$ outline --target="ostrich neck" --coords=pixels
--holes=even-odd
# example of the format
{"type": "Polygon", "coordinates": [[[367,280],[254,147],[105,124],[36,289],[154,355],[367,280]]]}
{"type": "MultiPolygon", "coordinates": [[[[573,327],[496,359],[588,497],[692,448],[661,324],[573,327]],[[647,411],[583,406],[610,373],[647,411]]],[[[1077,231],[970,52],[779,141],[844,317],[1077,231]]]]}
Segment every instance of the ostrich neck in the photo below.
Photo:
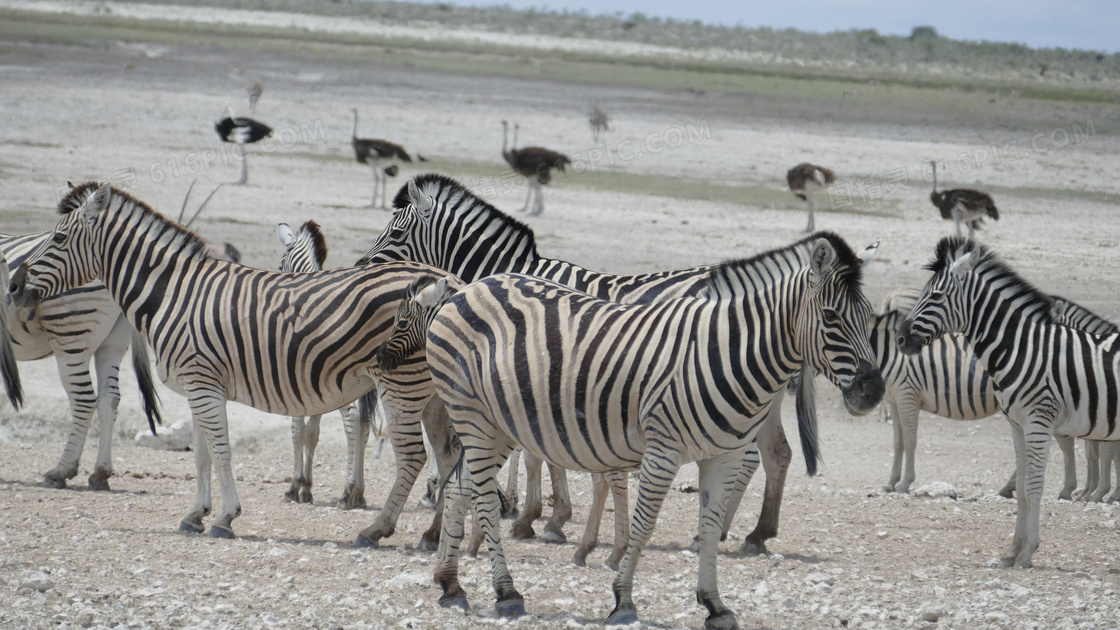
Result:
{"type": "Polygon", "coordinates": [[[358,114],[356,110],[353,113],[354,120],[352,134],[352,139],[357,139],[358,118],[358,114]]]}
{"type": "Polygon", "coordinates": [[[937,176],[936,161],[933,164],[933,185],[932,192],[935,193],[937,192],[937,176]]]}

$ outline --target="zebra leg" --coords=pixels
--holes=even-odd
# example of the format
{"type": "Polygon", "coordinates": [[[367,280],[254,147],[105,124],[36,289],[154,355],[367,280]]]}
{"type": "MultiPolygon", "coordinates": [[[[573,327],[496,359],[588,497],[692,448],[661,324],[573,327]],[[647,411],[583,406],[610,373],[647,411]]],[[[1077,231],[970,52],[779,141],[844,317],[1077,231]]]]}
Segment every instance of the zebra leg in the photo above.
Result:
{"type": "MultiPolygon", "coordinates": [[[[698,580],[696,594],[698,603],[706,607],[709,615],[705,622],[705,629],[727,629],[738,628],[735,616],[722,602],[718,592],[716,559],[719,543],[719,536],[724,520],[727,499],[742,462],[740,453],[730,453],[708,460],[699,462],[700,498],[698,530],[700,541],[698,580]]],[[[768,484],[771,476],[768,472],[768,484]]]]}
{"type": "Polygon", "coordinates": [[[293,445],[293,472],[290,488],[284,494],[284,498],[291,502],[299,502],[299,494],[305,482],[303,457],[305,438],[305,427],[304,416],[291,416],[291,429],[293,445]]]}
{"type": "Polygon", "coordinates": [[[392,416],[386,420],[391,444],[396,457],[396,473],[394,482],[381,510],[372,524],[361,531],[355,542],[355,546],[378,548],[380,539],[393,535],[397,521],[411,491],[426,462],[426,454],[424,446],[419,413],[400,413],[391,400],[384,405],[392,416]]]}
{"type": "Polygon", "coordinates": [[[98,383],[97,392],[97,411],[99,423],[98,453],[94,471],[87,480],[89,489],[99,491],[110,491],[108,480],[113,474],[112,459],[112,442],[115,423],[120,400],[119,377],[120,364],[132,339],[132,327],[123,317],[118,320],[109,336],[94,353],[94,367],[98,383]]]}
{"type": "Polygon", "coordinates": [[[1073,493],[1076,488],[1076,463],[1074,451],[1074,438],[1066,436],[1055,436],[1055,439],[1064,456],[1064,477],[1063,486],[1058,496],[1059,500],[1072,500],[1073,493]]]}
{"type": "Polygon", "coordinates": [[[901,493],[909,493],[911,485],[916,477],[915,461],[916,457],[916,447],[920,410],[920,402],[916,399],[906,399],[894,408],[896,421],[901,430],[905,464],[902,479],[895,487],[895,491],[901,493]]]}
{"type": "Polygon", "coordinates": [[[66,487],[66,482],[78,474],[79,463],[88,434],[90,423],[97,401],[89,369],[89,355],[72,356],[56,351],[55,356],[61,380],[68,397],[71,414],[71,425],[62,456],[56,466],[44,475],[44,484],[50,487],[61,489],[66,487]]]}
{"type": "Polygon", "coordinates": [[[602,473],[593,473],[591,477],[593,488],[593,498],[583,536],[571,562],[575,565],[581,567],[586,566],[586,556],[597,546],[599,530],[608,492],[610,491],[606,475],[602,473]]]}
{"type": "Polygon", "coordinates": [[[612,585],[616,604],[605,623],[613,625],[628,625],[638,621],[637,611],[633,601],[633,578],[641,553],[651,536],[661,507],[673,481],[681,467],[680,453],[651,439],[647,444],[643,457],[639,475],[638,497],[632,517],[627,549],[620,564],[620,569],[612,585]]]}
{"type": "MultiPolygon", "coordinates": [[[[760,464],[760,457],[757,434],[755,439],[751,441],[743,455],[742,463],[736,476],[734,485],[729,493],[720,541],[726,540],[730,529],[746,489],[749,485],[760,464]]],[[[694,537],[691,549],[694,553],[698,553],[700,549],[699,533],[694,537]]],[[[739,553],[747,553],[741,549],[739,553]]],[[[756,551],[752,553],[760,553],[756,551]]]]}
{"type": "Polygon", "coordinates": [[[541,467],[544,461],[527,451],[523,451],[526,473],[526,494],[524,511],[511,527],[511,536],[518,539],[531,539],[536,535],[531,524],[542,515],[541,467]]]}
{"type": "Polygon", "coordinates": [[[1111,489],[1111,481],[1113,457],[1113,451],[1115,448],[1115,443],[1105,442],[1099,444],[1099,465],[1100,475],[1094,491],[1087,499],[1092,502],[1101,502],[1111,489]]]}
{"type": "Polygon", "coordinates": [[[552,516],[546,524],[540,539],[546,542],[563,543],[567,541],[566,537],[562,530],[563,526],[572,516],[572,510],[566,469],[551,465],[548,466],[552,485],[553,495],[553,507],[552,516]]]}
{"type": "MultiPolygon", "coordinates": [[[[457,436],[451,426],[445,405],[438,396],[432,396],[427,405],[422,416],[423,426],[433,450],[433,454],[440,481],[448,479],[459,457],[460,447],[457,436]]],[[[437,490],[437,499],[433,521],[428,531],[423,534],[417,546],[418,549],[434,551],[438,546],[444,508],[440,501],[447,501],[437,490]]]]}
{"type": "Polygon", "coordinates": [[[465,529],[464,524],[465,513],[469,506],[473,482],[461,461],[452,472],[444,486],[444,501],[441,533],[437,555],[438,561],[434,577],[436,584],[440,586],[443,592],[437,603],[443,608],[460,608],[465,611],[470,608],[466,595],[458,582],[458,559],[460,543],[465,529]]]}
{"type": "Polygon", "coordinates": [[[1088,440],[1084,440],[1086,460],[1086,480],[1085,487],[1077,493],[1077,500],[1082,501],[1087,501],[1099,483],[1099,476],[1100,442],[1088,440]]]}
{"type": "Polygon", "coordinates": [[[222,499],[221,511],[217,515],[210,528],[209,537],[230,539],[235,538],[231,523],[241,512],[241,507],[237,493],[231,463],[231,451],[228,430],[228,421],[225,408],[226,400],[219,394],[212,390],[197,390],[187,392],[194,422],[200,428],[212,461],[219,485],[222,499]]]}
{"type": "Polygon", "coordinates": [[[786,475],[793,455],[782,426],[779,405],[772,404],[765,420],[759,430],[757,440],[763,467],[766,473],[766,483],[760,516],[755,528],[745,539],[740,552],[746,554],[755,554],[766,553],[765,541],[777,536],[786,475]]]}
{"type": "Polygon", "coordinates": [[[202,533],[205,529],[201,519],[211,514],[211,460],[207,442],[203,435],[202,430],[197,420],[192,418],[192,446],[196,467],[196,496],[195,503],[191,510],[180,522],[179,531],[191,533],[202,533]]]}
{"type": "Polygon", "coordinates": [[[1106,445],[1112,454],[1112,460],[1116,467],[1117,475],[1117,488],[1110,496],[1107,502],[1111,504],[1120,499],[1120,444],[1113,442],[1106,443],[1106,445]]]}
{"type": "Polygon", "coordinates": [[[305,458],[305,477],[304,486],[300,493],[300,503],[313,504],[313,496],[312,492],[314,457],[320,437],[320,429],[321,415],[315,415],[308,419],[304,434],[305,458]]]}
{"type": "Polygon", "coordinates": [[[344,509],[364,509],[366,505],[364,494],[364,457],[370,431],[370,425],[359,420],[356,405],[352,404],[342,411],[344,428],[347,439],[348,463],[348,478],[341,495],[336,501],[337,507],[344,509]]]}
{"type": "Polygon", "coordinates": [[[514,518],[518,516],[519,512],[518,508],[519,498],[518,477],[521,454],[523,449],[519,447],[514,450],[509,460],[507,486],[504,493],[510,505],[506,516],[510,518],[514,518]]]}
{"type": "Polygon", "coordinates": [[[617,571],[621,560],[627,549],[629,517],[628,492],[628,473],[616,471],[605,475],[614,501],[615,521],[615,539],[611,554],[604,563],[604,567],[617,571]]]}
{"type": "Polygon", "coordinates": [[[1023,425],[1016,425],[1013,434],[1016,445],[1017,460],[1021,461],[1019,482],[1017,487],[1018,505],[1015,536],[1010,556],[1002,559],[1003,566],[1014,566],[1029,569],[1032,565],[1032,557],[1039,544],[1039,517],[1045,470],[1051,438],[1050,423],[1029,417],[1024,420],[1023,425]],[[1040,424],[1046,427],[1027,434],[1024,427],[1031,427],[1040,424]]]}
{"type": "Polygon", "coordinates": [[[884,401],[881,405],[888,408],[888,415],[891,416],[892,426],[892,433],[893,457],[891,474],[888,483],[882,488],[886,492],[895,492],[898,484],[902,477],[902,471],[904,460],[905,445],[903,435],[903,431],[897,406],[892,402],[884,401]]]}
{"type": "Polygon", "coordinates": [[[498,434],[490,445],[475,450],[489,455],[466,461],[471,468],[477,524],[481,529],[489,549],[491,558],[493,587],[496,595],[495,612],[502,618],[516,618],[525,615],[524,598],[515,588],[512,577],[508,569],[500,539],[500,501],[498,497],[497,472],[516,445],[503,434],[498,434]]]}

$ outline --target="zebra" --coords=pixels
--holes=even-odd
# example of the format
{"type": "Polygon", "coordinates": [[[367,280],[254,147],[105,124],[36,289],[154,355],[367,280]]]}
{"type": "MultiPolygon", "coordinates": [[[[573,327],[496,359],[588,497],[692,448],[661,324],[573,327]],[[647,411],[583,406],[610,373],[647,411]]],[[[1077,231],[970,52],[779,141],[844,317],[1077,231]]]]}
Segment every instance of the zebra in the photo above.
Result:
{"type": "MultiPolygon", "coordinates": [[[[44,486],[60,489],[65,488],[68,481],[76,476],[94,412],[98,415],[100,435],[94,469],[86,482],[92,491],[109,491],[112,473],[112,438],[120,397],[118,379],[120,363],[130,346],[143,408],[152,432],[161,420],[158,397],[151,374],[147,343],[131,326],[112,297],[99,281],[41,301],[32,308],[21,308],[13,302],[3,305],[15,359],[25,362],[55,356],[61,381],[68,398],[71,415],[70,427],[59,463],[44,475],[44,486]],[[96,388],[90,372],[91,359],[96,372],[96,388]]],[[[0,251],[15,269],[52,236],[50,232],[22,235],[0,235],[0,251]]],[[[72,212],[97,189],[93,183],[70,188],[57,207],[60,213],[72,212]]],[[[13,364],[4,368],[5,378],[19,368],[13,364]]]]}
{"type": "MultiPolygon", "coordinates": [[[[428,173],[409,181],[396,195],[394,217],[357,264],[407,260],[434,265],[468,282],[501,272],[518,272],[549,279],[604,299],[624,303],[642,303],[697,294],[706,284],[711,266],[632,276],[617,276],[591,271],[561,260],[545,258],[537,253],[533,230],[475,196],[454,179],[428,173]]],[[[759,437],[769,441],[761,445],[767,473],[765,497],[758,524],[743,542],[743,552],[765,552],[765,541],[777,535],[785,475],[792,457],[780,420],[780,397],[771,409],[773,430],[763,430],[759,437]]],[[[527,452],[526,465],[529,475],[526,507],[512,529],[515,537],[533,537],[532,523],[540,514],[540,460],[527,452]]],[[[555,508],[542,537],[550,541],[565,541],[562,527],[571,514],[565,471],[553,467],[555,508]]],[[[746,454],[739,484],[743,490],[758,465],[758,446],[752,445],[746,454]]],[[[805,437],[801,443],[811,475],[815,472],[815,438],[805,437]]],[[[595,537],[599,521],[588,520],[588,528],[595,527],[595,532],[585,531],[585,544],[595,537]]],[[[596,487],[602,492],[607,486],[622,491],[626,485],[617,481],[596,487]]],[[[587,553],[581,546],[572,561],[581,566],[587,553]]],[[[606,494],[597,494],[592,505],[600,510],[606,494]]],[[[799,419],[799,426],[813,426],[814,418],[799,419]]],[[[800,380],[806,389],[812,386],[812,377],[800,380]]],[[[812,399],[799,392],[798,401],[812,399]]],[[[470,547],[473,552],[480,540],[476,539],[470,547]]]]}
{"type": "MultiPolygon", "coordinates": [[[[65,213],[47,240],[29,254],[12,278],[13,293],[23,301],[49,297],[100,278],[132,325],[149,341],[156,354],[159,377],[175,392],[187,397],[193,417],[197,486],[194,506],[180,522],[180,531],[200,533],[205,530],[202,519],[211,512],[211,463],[217,472],[223,503],[208,532],[212,537],[233,538],[232,522],[241,509],[235,488],[225,406],[230,399],[273,414],[314,415],[340,408],[373,388],[378,371],[374,352],[387,335],[400,298],[412,280],[437,271],[424,265],[404,263],[296,274],[264,271],[206,258],[203,240],[129,195],[102,185],[77,208],[65,213]]],[[[427,378],[427,365],[419,358],[402,371],[406,375],[417,370],[427,378]]]]}
{"type": "MultiPolygon", "coordinates": [[[[871,320],[871,344],[887,386],[883,404],[887,405],[893,420],[893,464],[889,481],[883,489],[887,492],[908,493],[915,478],[915,458],[919,413],[925,411],[954,420],[977,420],[993,416],[1001,410],[997,402],[997,390],[990,376],[977,365],[977,358],[962,335],[945,335],[923,348],[919,354],[908,356],[900,351],[897,342],[897,330],[919,297],[916,291],[901,289],[889,293],[884,299],[882,308],[871,320]]],[[[1059,499],[1071,499],[1076,484],[1073,438],[1057,437],[1057,441],[1065,456],[1065,480],[1059,499]]],[[[1016,476],[1013,472],[1010,479],[998,494],[1009,498],[1013,495],[1016,476]]]]}
{"type": "Polygon", "coordinates": [[[7,260],[2,249],[0,249],[0,379],[4,381],[5,392],[13,409],[18,410],[23,404],[22,384],[20,379],[16,355],[12,345],[12,339],[10,329],[10,321],[7,306],[9,300],[8,287],[10,281],[7,260]]]}
{"type": "Polygon", "coordinates": [[[976,353],[980,366],[989,373],[999,390],[998,401],[1010,420],[1017,461],[1017,515],[1013,542],[1008,555],[1001,559],[1002,566],[1030,567],[1039,543],[1039,511],[1051,435],[1066,435],[1091,440],[1120,441],[1117,415],[1120,351],[1117,345],[1120,332],[1101,337],[1059,324],[1053,317],[1053,299],[1026,281],[987,247],[969,239],[955,237],[941,240],[929,268],[933,273],[914,308],[898,332],[901,351],[912,355],[941,335],[962,332],[976,353]]]}
{"type": "Polygon", "coordinates": [[[1113,442],[1106,442],[1086,441],[1087,478],[1084,490],[1079,493],[1078,500],[1090,502],[1101,502],[1105,500],[1105,496],[1109,495],[1107,502],[1112,503],[1120,499],[1120,444],[1113,442]],[[1118,481],[1117,489],[1110,494],[1112,464],[1116,465],[1118,481]]]}
{"type": "Polygon", "coordinates": [[[767,417],[775,396],[804,363],[820,371],[840,388],[848,411],[863,415],[881,400],[885,384],[873,360],[866,328],[872,309],[861,289],[861,262],[841,238],[825,231],[784,248],[713,267],[700,295],[641,304],[617,304],[532,275],[497,274],[467,285],[438,310],[427,335],[426,356],[440,398],[444,401],[462,446],[456,470],[445,485],[446,505],[435,579],[442,589],[441,606],[469,608],[458,578],[458,551],[469,487],[491,554],[499,617],[524,615],[524,600],[514,587],[499,540],[496,475],[516,444],[562,468],[595,472],[639,470],[639,492],[626,551],[614,584],[615,606],[606,623],[627,624],[639,621],[632,597],[634,571],[671,483],[683,462],[697,461],[700,467],[699,572],[697,599],[709,611],[706,627],[737,628],[734,614],[722,603],[717,589],[715,557],[728,494],[741,467],[744,451],[767,417]]]}

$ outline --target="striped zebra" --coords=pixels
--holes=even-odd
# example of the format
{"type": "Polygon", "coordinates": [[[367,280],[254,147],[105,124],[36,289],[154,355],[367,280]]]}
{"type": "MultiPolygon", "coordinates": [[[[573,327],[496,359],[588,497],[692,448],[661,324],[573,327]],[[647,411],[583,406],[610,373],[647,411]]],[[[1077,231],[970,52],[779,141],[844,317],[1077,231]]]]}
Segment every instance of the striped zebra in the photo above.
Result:
{"type": "MultiPolygon", "coordinates": [[[[914,356],[904,355],[898,347],[897,334],[903,321],[917,301],[919,292],[901,289],[887,295],[882,308],[871,320],[871,343],[886,384],[883,404],[887,405],[893,420],[893,464],[890,478],[884,489],[888,492],[908,493],[915,478],[915,458],[920,410],[954,420],[978,420],[998,414],[997,390],[990,376],[977,363],[978,359],[962,335],[946,335],[934,341],[914,356]]],[[[1076,477],[1073,439],[1058,437],[1057,441],[1065,456],[1065,481],[1059,499],[1071,499],[1076,485],[1076,477]]],[[[1013,494],[1016,476],[1013,472],[1010,479],[998,494],[1010,498],[1013,494]]]]}
{"type": "Polygon", "coordinates": [[[933,273],[917,303],[898,333],[901,351],[912,354],[946,333],[962,332],[976,353],[981,367],[987,371],[1000,391],[996,398],[1009,417],[1016,451],[1018,476],[1016,492],[1018,504],[1015,532],[1010,553],[1001,560],[1004,566],[1030,567],[1039,543],[1039,512],[1051,435],[1063,435],[1092,440],[1120,441],[1120,429],[1117,425],[1120,349],[1120,334],[1099,336],[1059,324],[1053,317],[1053,299],[1027,282],[987,247],[969,239],[947,238],[939,242],[933,262],[928,267],[933,273]]]}
{"type": "MultiPolygon", "coordinates": [[[[629,304],[696,295],[706,285],[711,266],[632,276],[618,276],[591,271],[567,262],[538,255],[533,230],[478,198],[456,181],[431,173],[415,178],[399,191],[394,201],[395,215],[358,264],[408,260],[439,267],[468,283],[501,272],[516,272],[545,278],[604,299],[629,304]]],[[[743,551],[765,552],[765,541],[777,535],[785,477],[792,456],[780,419],[781,397],[771,409],[772,428],[759,433],[766,442],[748,450],[739,484],[744,490],[758,464],[761,449],[767,478],[764,502],[758,524],[743,543],[743,551]]],[[[527,452],[528,489],[525,510],[512,527],[514,537],[533,537],[532,522],[541,515],[540,460],[527,452]]],[[[554,512],[542,537],[553,542],[566,540],[561,528],[571,515],[565,471],[553,467],[554,512]]],[[[812,426],[814,435],[801,440],[810,474],[816,473],[815,417],[799,418],[799,426],[812,426]]],[[[572,561],[581,566],[589,550],[584,547],[597,539],[598,521],[589,519],[582,543],[572,561]]],[[[627,484],[616,481],[598,484],[592,510],[601,512],[607,487],[623,492],[627,484]]],[[[804,409],[812,408],[811,399],[799,391],[798,400],[807,400],[804,409]]],[[[616,551],[607,563],[617,562],[620,555],[616,540],[616,551]]],[[[807,392],[812,385],[812,378],[801,380],[807,392]]],[[[481,540],[475,539],[470,547],[472,552],[481,540]]],[[[628,501],[616,495],[616,503],[628,501]]]]}
{"type": "MultiPolygon", "coordinates": [[[[94,412],[98,415],[100,436],[94,469],[88,479],[90,490],[109,491],[112,472],[112,438],[120,396],[118,380],[120,363],[130,346],[143,407],[152,431],[160,420],[158,397],[151,374],[146,342],[131,326],[112,297],[99,281],[44,300],[32,308],[22,308],[8,299],[2,309],[6,317],[14,356],[18,361],[32,361],[54,356],[62,385],[67,395],[71,416],[70,427],[60,460],[44,477],[44,485],[61,489],[77,474],[94,412]],[[91,372],[91,359],[96,376],[96,387],[91,372]]],[[[51,232],[23,235],[0,235],[0,252],[15,269],[51,237],[51,232]]],[[[67,213],[77,207],[97,189],[95,184],[71,188],[59,204],[59,213],[67,213]]],[[[13,364],[4,368],[5,377],[17,373],[18,367],[13,364]]]]}
{"type": "MultiPolygon", "coordinates": [[[[232,522],[241,511],[231,466],[226,406],[229,399],[273,414],[314,415],[340,408],[373,388],[377,378],[376,349],[388,334],[403,291],[415,279],[436,271],[424,265],[405,263],[297,274],[270,272],[207,258],[203,241],[134,198],[103,185],[76,209],[66,213],[44,243],[31,253],[12,277],[13,293],[25,301],[52,296],[100,278],[132,324],[149,341],[156,354],[158,374],[171,389],[187,397],[193,417],[197,485],[195,505],[179,524],[182,531],[203,532],[203,517],[211,512],[211,463],[216,470],[223,504],[209,531],[212,537],[233,537],[232,522]]],[[[427,376],[427,367],[421,358],[404,367],[404,374],[417,370],[427,376]]]]}
{"type": "Polygon", "coordinates": [[[19,409],[23,403],[22,383],[19,374],[17,359],[13,348],[10,327],[10,319],[7,306],[9,299],[8,287],[10,280],[7,260],[1,247],[0,250],[0,380],[4,381],[5,393],[13,409],[19,409]]]}
{"type": "Polygon", "coordinates": [[[470,491],[491,554],[498,615],[507,618],[524,614],[524,604],[505,563],[498,528],[497,472],[516,445],[562,468],[598,472],[639,470],[639,491],[626,551],[614,584],[616,606],[606,623],[626,624],[638,621],[632,597],[634,571],[679,466],[695,460],[700,466],[699,565],[697,600],[709,610],[706,627],[737,627],[734,614],[721,602],[716,581],[716,552],[729,492],[742,465],[743,453],[765,421],[774,398],[804,363],[823,373],[841,389],[846,407],[859,415],[878,405],[885,389],[869,345],[866,326],[872,310],[861,288],[861,262],[840,237],[822,232],[785,248],[713,267],[699,296],[626,305],[604,300],[534,276],[498,273],[466,286],[439,309],[427,335],[426,355],[436,387],[462,444],[460,463],[444,488],[447,494],[436,579],[442,588],[441,606],[469,607],[458,581],[458,550],[470,491]]]}

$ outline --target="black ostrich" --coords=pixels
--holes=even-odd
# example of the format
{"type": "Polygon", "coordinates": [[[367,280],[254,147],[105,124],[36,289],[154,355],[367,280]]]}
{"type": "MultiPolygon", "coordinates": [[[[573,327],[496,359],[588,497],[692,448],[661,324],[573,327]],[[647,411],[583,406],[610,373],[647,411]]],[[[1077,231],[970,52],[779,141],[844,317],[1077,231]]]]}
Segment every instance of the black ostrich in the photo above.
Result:
{"type": "Polygon", "coordinates": [[[809,163],[801,163],[790,169],[787,173],[787,184],[795,196],[807,201],[809,210],[808,225],[804,232],[813,232],[815,228],[815,222],[814,213],[815,207],[813,195],[823,191],[835,181],[835,174],[829,169],[809,163]]]}
{"type": "Polygon", "coordinates": [[[380,187],[381,193],[381,202],[380,207],[387,208],[385,199],[388,177],[395,177],[399,171],[396,161],[407,162],[412,162],[412,158],[400,145],[380,139],[357,138],[358,118],[358,109],[353,108],[354,123],[351,142],[357,162],[371,166],[373,172],[374,186],[370,207],[377,207],[377,193],[380,187]],[[386,167],[382,167],[382,162],[390,164],[386,167]]]}
{"type": "Polygon", "coordinates": [[[513,148],[507,149],[508,122],[503,120],[503,139],[502,156],[512,168],[528,180],[528,193],[523,211],[529,211],[531,215],[539,215],[544,211],[542,186],[551,182],[551,169],[563,170],[572,162],[566,155],[547,149],[539,147],[516,148],[519,125],[515,126],[513,148]]]}
{"type": "Polygon", "coordinates": [[[238,147],[238,152],[241,162],[241,176],[237,184],[245,184],[247,180],[247,163],[244,145],[255,143],[271,135],[273,130],[267,125],[258,121],[245,117],[235,117],[228,105],[221,119],[215,123],[215,129],[222,141],[233,143],[238,147]]]}
{"type": "Polygon", "coordinates": [[[962,221],[968,225],[969,233],[969,239],[973,237],[975,230],[982,228],[984,218],[999,220],[999,212],[990,195],[982,192],[970,189],[954,189],[937,192],[937,171],[936,161],[931,161],[933,172],[933,187],[930,197],[931,202],[939,209],[943,219],[955,221],[956,233],[958,237],[962,235],[961,226],[962,221]]]}

